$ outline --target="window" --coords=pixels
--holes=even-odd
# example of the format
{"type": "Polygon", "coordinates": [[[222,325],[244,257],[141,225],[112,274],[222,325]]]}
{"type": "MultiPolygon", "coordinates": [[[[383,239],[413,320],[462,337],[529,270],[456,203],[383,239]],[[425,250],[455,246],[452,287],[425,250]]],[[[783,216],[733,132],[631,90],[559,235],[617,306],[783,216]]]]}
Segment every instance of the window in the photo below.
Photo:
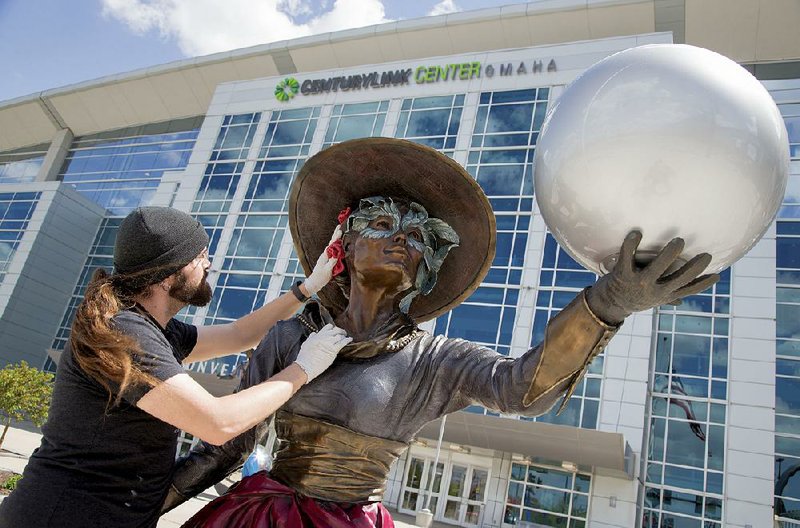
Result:
{"type": "Polygon", "coordinates": [[[17,249],[40,197],[40,193],[0,193],[0,281],[1,283],[17,249]]]}
{"type": "MultiPolygon", "coordinates": [[[[207,227],[215,230],[216,237],[212,242],[217,253],[224,255],[220,273],[204,321],[207,325],[224,323],[238,319],[265,304],[270,282],[284,246],[284,237],[288,236],[288,193],[294,176],[307,157],[320,113],[319,106],[272,112],[266,127],[265,134],[252,165],[252,173],[248,175],[244,160],[210,163],[208,167],[237,165],[225,173],[232,175],[219,186],[226,192],[219,194],[218,201],[222,203],[219,214],[197,216],[207,227]],[[218,249],[217,242],[229,214],[236,214],[235,223],[226,247],[218,249]],[[238,187],[247,184],[239,210],[231,200],[238,187]]],[[[245,354],[236,354],[216,360],[228,371],[233,372],[245,361],[245,354]]],[[[247,113],[248,119],[230,116],[231,127],[238,121],[253,128],[261,115],[247,113]]],[[[247,133],[238,133],[234,136],[248,146],[254,139],[249,127],[247,133]]],[[[199,213],[207,199],[201,187],[195,205],[199,213]]],[[[223,123],[217,143],[223,147],[228,136],[223,123]]],[[[249,148],[241,147],[239,156],[248,157],[249,148]]],[[[232,148],[236,149],[239,143],[232,143],[232,148]]]]}
{"type": "Polygon", "coordinates": [[[448,154],[454,150],[464,103],[464,95],[447,95],[403,100],[395,137],[404,138],[434,148],[448,154]]]}
{"type": "Polygon", "coordinates": [[[800,197],[800,80],[784,80],[771,83],[771,93],[783,117],[788,132],[790,148],[790,167],[788,184],[776,225],[776,345],[775,418],[775,471],[774,506],[776,516],[786,519],[797,519],[800,515],[800,477],[796,472],[800,459],[800,384],[800,264],[800,197]]]}
{"type": "Polygon", "coordinates": [[[202,118],[190,118],[181,120],[136,127],[76,138],[66,158],[60,177],[65,183],[69,183],[79,192],[105,208],[108,216],[124,216],[137,206],[150,204],[164,172],[185,169],[199,130],[202,118]]]}
{"type": "Polygon", "coordinates": [[[512,463],[503,519],[503,526],[513,526],[524,523],[535,526],[567,528],[585,528],[588,511],[591,478],[589,474],[569,472],[544,466],[521,462],[512,463]]]}
{"type": "Polygon", "coordinates": [[[380,136],[384,125],[389,102],[385,101],[375,101],[377,102],[337,105],[333,108],[323,146],[324,149],[335,143],[357,138],[380,136]]]}
{"type": "MultiPolygon", "coordinates": [[[[190,118],[107,132],[75,138],[59,177],[74,187],[80,193],[106,208],[106,216],[102,221],[51,347],[60,350],[65,347],[74,314],[96,269],[101,268],[110,271],[113,267],[113,247],[120,221],[135,207],[148,205],[165,172],[183,170],[187,164],[203,118],[190,118]]],[[[48,357],[44,369],[54,372],[56,365],[48,357]]]]}
{"type": "Polygon", "coordinates": [[[723,477],[725,466],[725,429],[727,410],[729,343],[730,270],[724,270],[717,284],[700,294],[686,298],[680,306],[664,306],[657,309],[656,330],[653,335],[654,358],[651,363],[652,375],[649,391],[648,434],[645,446],[646,457],[645,486],[643,492],[643,525],[649,527],[672,525],[720,528],[723,508],[723,477]]]}
{"type": "MultiPolygon", "coordinates": [[[[453,337],[461,337],[484,345],[504,355],[511,354],[511,343],[533,206],[533,157],[535,145],[547,105],[549,88],[500,92],[484,92],[480,96],[466,167],[485,192],[495,213],[497,229],[497,240],[495,257],[491,267],[478,290],[456,309],[436,320],[436,332],[453,337]]],[[[479,406],[471,406],[467,411],[494,414],[479,406]]],[[[420,98],[412,103],[403,102],[412,114],[420,98]]],[[[457,95],[453,102],[453,110],[464,102],[457,95]]],[[[439,130],[432,123],[426,126],[426,130],[439,130]]],[[[443,98],[429,98],[433,101],[443,98]]]]}
{"type": "Polygon", "coordinates": [[[48,143],[0,153],[0,183],[23,183],[35,181],[49,147],[48,143]]]}
{"type": "MultiPolygon", "coordinates": [[[[574,299],[579,292],[596,281],[596,275],[582,267],[559,246],[553,236],[549,232],[546,236],[537,295],[533,329],[530,343],[531,347],[540,345],[544,341],[545,329],[549,320],[574,299]]],[[[578,386],[561,414],[556,414],[558,406],[544,415],[534,418],[523,417],[522,419],[594,429],[597,427],[599,403],[604,365],[604,354],[600,353],[592,362],[584,378],[578,386]]]]}

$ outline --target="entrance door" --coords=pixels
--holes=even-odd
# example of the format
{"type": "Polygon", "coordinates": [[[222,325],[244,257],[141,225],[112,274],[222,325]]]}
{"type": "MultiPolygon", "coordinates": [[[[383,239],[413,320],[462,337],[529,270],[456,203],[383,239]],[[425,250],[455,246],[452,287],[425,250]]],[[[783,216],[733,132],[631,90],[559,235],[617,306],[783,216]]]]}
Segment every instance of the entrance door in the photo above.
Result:
{"type": "MultiPolygon", "coordinates": [[[[432,477],[433,460],[417,456],[413,456],[410,461],[404,482],[402,496],[399,509],[404,512],[413,514],[425,507],[425,502],[428,492],[428,484],[432,477]]],[[[432,484],[429,506],[430,511],[435,513],[440,495],[441,481],[444,470],[444,462],[438,462],[436,474],[432,484]]]]}
{"type": "Polygon", "coordinates": [[[447,493],[443,510],[439,515],[442,521],[463,526],[480,526],[486,497],[486,488],[488,484],[488,469],[483,467],[454,463],[450,466],[449,477],[446,489],[447,493]]]}

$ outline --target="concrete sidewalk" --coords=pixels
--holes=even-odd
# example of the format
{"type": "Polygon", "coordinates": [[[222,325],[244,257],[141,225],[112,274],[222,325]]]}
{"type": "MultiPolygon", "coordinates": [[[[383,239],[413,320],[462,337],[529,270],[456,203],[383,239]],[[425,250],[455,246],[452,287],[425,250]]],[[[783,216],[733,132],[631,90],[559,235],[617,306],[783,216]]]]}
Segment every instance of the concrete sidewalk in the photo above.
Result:
{"type": "MultiPolygon", "coordinates": [[[[0,452],[0,470],[4,470],[22,473],[30,455],[40,445],[41,435],[38,429],[30,424],[22,423],[13,425],[9,429],[0,452]]],[[[178,528],[195,513],[208,503],[218,496],[216,490],[212,487],[179,507],[163,516],[159,521],[158,528],[178,528]]],[[[391,511],[397,528],[415,528],[413,517],[391,511]]]]}

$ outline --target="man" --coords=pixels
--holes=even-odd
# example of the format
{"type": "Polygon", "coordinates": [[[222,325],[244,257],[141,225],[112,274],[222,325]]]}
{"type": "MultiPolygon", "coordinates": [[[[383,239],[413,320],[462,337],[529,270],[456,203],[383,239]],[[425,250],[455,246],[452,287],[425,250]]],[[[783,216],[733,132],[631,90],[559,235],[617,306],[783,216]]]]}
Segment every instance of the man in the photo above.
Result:
{"type": "Polygon", "coordinates": [[[204,306],[213,294],[206,280],[210,266],[207,235],[201,224],[189,215],[166,207],[141,207],[126,217],[120,227],[114,250],[114,273],[97,270],[77,311],[69,341],[60,360],[48,422],[44,426],[41,446],[32,456],[16,491],[0,505],[0,527],[154,527],[172,476],[177,435],[181,429],[217,445],[245,431],[276,410],[302,386],[325,370],[350,338],[331,324],[308,339],[296,361],[263,383],[233,395],[215,399],[184,371],[182,364],[236,353],[254,347],[276,322],[293,314],[302,302],[328,282],[336,259],[321,257],[308,279],[277,299],[237,321],[222,325],[195,327],[172,318],[186,305],[204,306]]]}

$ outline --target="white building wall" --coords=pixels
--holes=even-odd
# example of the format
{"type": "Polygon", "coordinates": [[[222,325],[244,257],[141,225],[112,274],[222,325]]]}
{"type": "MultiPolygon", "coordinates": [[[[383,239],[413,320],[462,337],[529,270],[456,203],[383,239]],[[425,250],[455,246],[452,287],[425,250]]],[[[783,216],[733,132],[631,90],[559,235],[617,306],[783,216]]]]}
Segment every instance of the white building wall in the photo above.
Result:
{"type": "Polygon", "coordinates": [[[727,429],[727,452],[725,472],[725,526],[751,528],[772,526],[773,518],[775,403],[776,273],[775,269],[776,247],[775,224],[747,255],[732,267],[731,288],[731,329],[729,376],[729,397],[727,429]]]}

